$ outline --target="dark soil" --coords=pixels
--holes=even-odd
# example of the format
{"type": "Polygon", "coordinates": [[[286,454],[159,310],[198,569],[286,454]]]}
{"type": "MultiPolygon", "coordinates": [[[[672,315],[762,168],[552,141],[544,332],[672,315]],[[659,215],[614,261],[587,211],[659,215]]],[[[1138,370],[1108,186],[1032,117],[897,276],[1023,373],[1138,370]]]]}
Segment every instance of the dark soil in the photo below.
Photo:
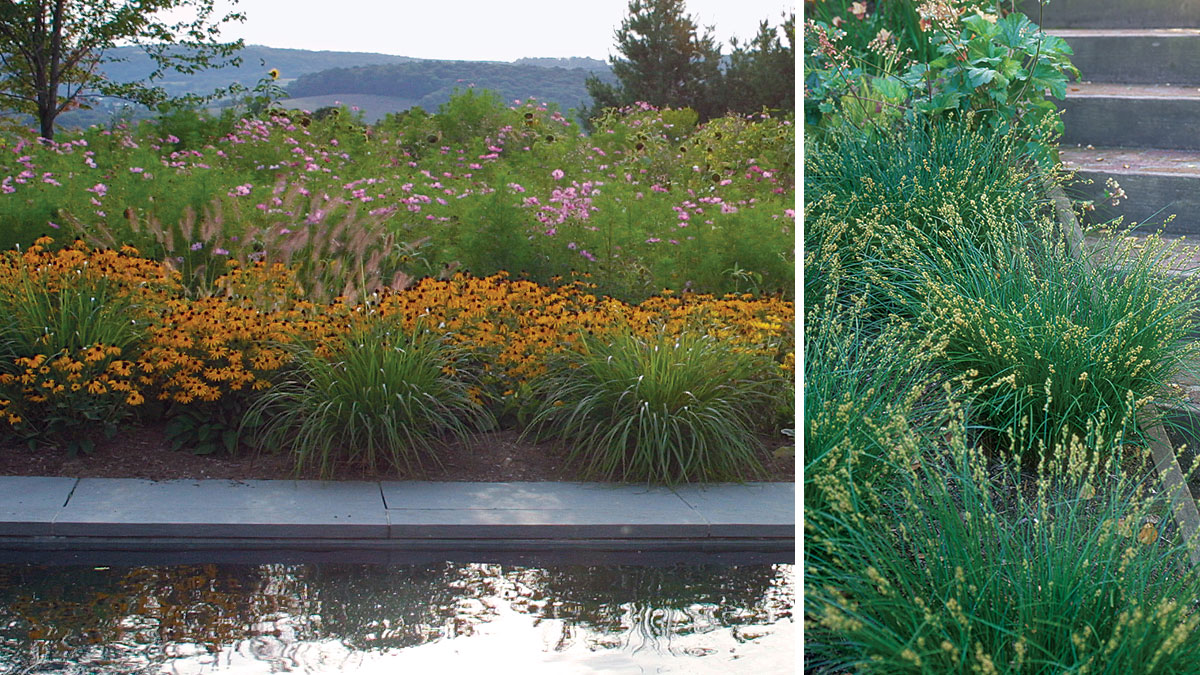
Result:
{"type": "MultiPolygon", "coordinates": [[[[30,450],[25,445],[0,444],[0,475],[57,476],[81,478],[204,479],[319,479],[318,473],[314,467],[295,475],[292,457],[285,453],[257,453],[197,455],[187,450],[173,451],[160,426],[131,429],[112,439],[98,441],[93,452],[69,457],[64,450],[49,448],[30,450]]],[[[335,480],[415,480],[493,482],[516,481],[573,481],[582,479],[565,463],[566,450],[561,444],[520,441],[516,431],[498,431],[481,434],[462,442],[446,443],[436,454],[442,466],[428,462],[419,473],[403,475],[393,469],[372,471],[360,466],[338,466],[334,476],[335,480]]],[[[791,439],[780,436],[762,439],[767,450],[760,455],[766,472],[755,480],[786,482],[795,480],[794,453],[780,448],[792,448],[791,439]]]]}

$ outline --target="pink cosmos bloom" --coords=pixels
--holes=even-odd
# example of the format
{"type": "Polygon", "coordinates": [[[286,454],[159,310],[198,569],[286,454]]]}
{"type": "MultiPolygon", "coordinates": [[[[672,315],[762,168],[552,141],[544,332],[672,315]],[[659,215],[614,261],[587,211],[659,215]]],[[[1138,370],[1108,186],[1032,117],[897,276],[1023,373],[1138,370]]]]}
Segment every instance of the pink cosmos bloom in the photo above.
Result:
{"type": "Polygon", "coordinates": [[[552,179],[556,180],[560,180],[565,176],[564,172],[560,169],[556,169],[551,172],[552,179]]]}

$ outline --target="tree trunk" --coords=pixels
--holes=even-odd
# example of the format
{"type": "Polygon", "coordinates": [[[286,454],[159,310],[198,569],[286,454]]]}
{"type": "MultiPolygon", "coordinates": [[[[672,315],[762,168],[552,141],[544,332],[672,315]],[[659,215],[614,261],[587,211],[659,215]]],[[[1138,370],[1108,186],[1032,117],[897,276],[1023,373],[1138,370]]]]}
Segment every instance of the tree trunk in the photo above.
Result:
{"type": "Polygon", "coordinates": [[[39,110],[40,137],[49,140],[53,140],[54,130],[54,124],[57,114],[52,105],[51,110],[39,110]]]}

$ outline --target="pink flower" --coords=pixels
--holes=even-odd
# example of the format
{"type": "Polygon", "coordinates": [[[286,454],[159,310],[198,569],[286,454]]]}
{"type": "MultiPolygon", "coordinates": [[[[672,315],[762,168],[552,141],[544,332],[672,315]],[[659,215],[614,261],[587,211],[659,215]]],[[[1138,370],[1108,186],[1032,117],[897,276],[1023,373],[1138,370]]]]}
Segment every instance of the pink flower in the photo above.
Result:
{"type": "Polygon", "coordinates": [[[556,169],[551,172],[552,179],[556,180],[560,180],[565,176],[564,172],[560,169],[556,169]]]}
{"type": "Polygon", "coordinates": [[[129,170],[132,173],[139,174],[144,172],[144,168],[133,166],[135,167],[130,167],[129,170]]]}

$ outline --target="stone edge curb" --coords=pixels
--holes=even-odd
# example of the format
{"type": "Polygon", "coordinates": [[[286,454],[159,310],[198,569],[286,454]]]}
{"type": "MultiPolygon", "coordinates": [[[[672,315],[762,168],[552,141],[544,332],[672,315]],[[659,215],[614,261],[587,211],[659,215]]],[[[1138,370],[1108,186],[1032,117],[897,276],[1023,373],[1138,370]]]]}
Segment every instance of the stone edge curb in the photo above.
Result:
{"type": "MultiPolygon", "coordinates": [[[[384,494],[412,484],[367,482],[182,480],[157,482],[134,479],[83,479],[35,477],[0,477],[0,551],[70,551],[93,550],[154,551],[264,549],[335,550],[374,549],[416,551],[456,550],[493,551],[544,550],[663,551],[782,551],[795,549],[795,483],[766,483],[658,488],[577,483],[420,483],[426,492],[502,492],[515,485],[534,498],[548,495],[549,507],[515,508],[476,503],[449,508],[389,504],[384,494]],[[242,518],[258,508],[253,500],[230,507],[229,502],[253,492],[254,487],[295,491],[289,507],[318,506],[311,494],[323,488],[358,496],[373,492],[372,504],[359,499],[351,521],[331,522],[327,513],[308,519],[242,518]],[[184,517],[186,500],[161,510],[146,501],[147,492],[166,500],[175,489],[211,500],[184,517]],[[80,515],[87,493],[99,512],[80,515]],[[585,497],[579,505],[570,502],[577,492],[585,497]],[[226,499],[203,494],[205,487],[226,499]],[[106,507],[115,517],[106,519],[106,507]]],[[[341,510],[341,493],[331,497],[341,510]]]]}

